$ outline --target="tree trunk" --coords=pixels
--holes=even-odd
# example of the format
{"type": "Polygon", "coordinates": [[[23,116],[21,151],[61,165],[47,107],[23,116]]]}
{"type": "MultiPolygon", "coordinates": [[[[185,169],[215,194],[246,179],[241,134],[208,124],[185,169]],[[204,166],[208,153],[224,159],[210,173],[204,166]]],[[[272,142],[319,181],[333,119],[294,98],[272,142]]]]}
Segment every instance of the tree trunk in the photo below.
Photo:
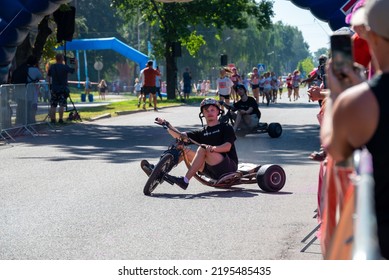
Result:
{"type": "Polygon", "coordinates": [[[175,94],[177,86],[177,66],[176,57],[174,57],[171,47],[172,43],[168,41],[165,46],[166,71],[167,85],[167,99],[176,99],[176,94],[175,94]]]}

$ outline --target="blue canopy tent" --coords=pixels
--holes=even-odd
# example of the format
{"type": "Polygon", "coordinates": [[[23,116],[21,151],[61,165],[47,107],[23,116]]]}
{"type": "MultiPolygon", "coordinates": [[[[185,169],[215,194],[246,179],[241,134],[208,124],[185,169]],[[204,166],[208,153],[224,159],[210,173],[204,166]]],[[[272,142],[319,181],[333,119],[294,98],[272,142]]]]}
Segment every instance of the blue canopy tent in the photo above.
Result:
{"type": "Polygon", "coordinates": [[[113,50],[134,61],[139,64],[139,67],[142,68],[145,66],[148,60],[148,56],[131,47],[114,37],[110,38],[106,38],[84,39],[75,39],[70,42],[66,42],[66,46],[62,46],[56,49],[59,50],[66,50],[70,50],[74,51],[81,50],[113,50]]]}
{"type": "Polygon", "coordinates": [[[359,0],[289,0],[294,4],[299,7],[305,9],[309,9],[314,16],[318,19],[327,22],[333,31],[337,30],[347,25],[345,21],[346,14],[349,14],[354,6],[359,0]]]}

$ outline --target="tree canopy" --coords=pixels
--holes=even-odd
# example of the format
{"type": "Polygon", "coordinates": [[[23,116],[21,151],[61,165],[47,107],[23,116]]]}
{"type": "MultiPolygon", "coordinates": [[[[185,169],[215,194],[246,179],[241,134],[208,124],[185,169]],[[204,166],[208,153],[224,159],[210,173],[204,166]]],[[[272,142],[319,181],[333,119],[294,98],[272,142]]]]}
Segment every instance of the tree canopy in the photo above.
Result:
{"type": "Polygon", "coordinates": [[[271,22],[273,2],[268,0],[255,1],[253,0],[197,0],[186,3],[160,3],[152,0],[148,1],[138,0],[111,0],[113,6],[117,8],[120,14],[129,21],[139,12],[142,14],[142,19],[150,23],[151,26],[157,26],[156,30],[159,40],[154,41],[154,50],[157,56],[164,56],[166,61],[166,66],[168,90],[168,98],[174,98],[177,78],[177,64],[172,47],[174,42],[180,42],[188,51],[191,55],[195,55],[206,42],[203,35],[197,32],[196,27],[213,28],[219,36],[223,29],[227,28],[232,29],[246,29],[249,25],[249,18],[254,23],[257,29],[260,30],[271,26],[271,22]]]}

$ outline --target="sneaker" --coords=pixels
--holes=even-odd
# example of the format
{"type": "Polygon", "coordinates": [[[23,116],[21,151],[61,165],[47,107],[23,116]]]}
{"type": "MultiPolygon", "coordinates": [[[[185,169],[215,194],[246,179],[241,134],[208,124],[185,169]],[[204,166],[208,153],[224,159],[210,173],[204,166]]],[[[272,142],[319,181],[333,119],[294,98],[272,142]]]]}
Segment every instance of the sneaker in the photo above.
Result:
{"type": "Polygon", "coordinates": [[[139,104],[138,102],[137,107],[140,108],[140,103],[139,104]]]}
{"type": "Polygon", "coordinates": [[[177,185],[184,190],[186,190],[189,184],[184,181],[184,177],[180,176],[180,177],[173,176],[168,174],[165,174],[165,178],[166,176],[168,180],[177,185]]]}
{"type": "Polygon", "coordinates": [[[63,119],[59,119],[58,123],[61,124],[65,123],[64,122],[63,119]]]}
{"type": "Polygon", "coordinates": [[[158,111],[158,109],[156,108],[154,108],[154,111],[158,111]]]}
{"type": "Polygon", "coordinates": [[[143,108],[143,110],[146,110],[146,105],[144,103],[143,108]]]}
{"type": "Polygon", "coordinates": [[[154,165],[149,163],[147,160],[142,160],[140,164],[142,169],[146,174],[147,176],[151,176],[150,175],[152,172],[154,168],[154,165]]]}
{"type": "Polygon", "coordinates": [[[153,104],[149,103],[149,107],[152,107],[152,105],[153,104]]]}

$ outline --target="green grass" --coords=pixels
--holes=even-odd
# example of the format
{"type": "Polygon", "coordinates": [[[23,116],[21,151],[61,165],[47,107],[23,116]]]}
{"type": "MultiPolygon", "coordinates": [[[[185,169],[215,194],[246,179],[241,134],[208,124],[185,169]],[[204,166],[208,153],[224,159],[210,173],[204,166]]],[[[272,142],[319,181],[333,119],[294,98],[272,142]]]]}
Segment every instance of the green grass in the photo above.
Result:
{"type": "MultiPolygon", "coordinates": [[[[111,114],[111,117],[116,117],[122,112],[129,113],[139,111],[143,111],[142,106],[139,109],[137,106],[138,101],[135,95],[129,94],[121,94],[118,98],[126,100],[115,101],[117,98],[111,98],[107,95],[106,100],[100,100],[98,92],[93,92],[94,98],[94,104],[104,103],[109,102],[109,105],[104,105],[93,107],[82,107],[78,108],[76,104],[75,105],[83,120],[90,120],[97,117],[107,114],[111,114]]],[[[157,104],[158,108],[160,108],[172,106],[176,106],[184,104],[189,105],[198,105],[205,97],[190,96],[188,102],[182,103],[180,99],[168,100],[164,97],[162,101],[158,99],[157,104]]],[[[71,98],[74,103],[78,103],[81,102],[81,93],[71,93],[71,98]]],[[[70,101],[68,101],[68,110],[74,109],[70,101]]],[[[37,120],[42,119],[47,115],[43,115],[41,116],[37,116],[37,120]]],[[[148,100],[146,104],[148,110],[148,100]]],[[[68,117],[67,116],[66,112],[64,117],[68,117]]],[[[87,103],[89,103],[87,98],[87,103]]]]}

